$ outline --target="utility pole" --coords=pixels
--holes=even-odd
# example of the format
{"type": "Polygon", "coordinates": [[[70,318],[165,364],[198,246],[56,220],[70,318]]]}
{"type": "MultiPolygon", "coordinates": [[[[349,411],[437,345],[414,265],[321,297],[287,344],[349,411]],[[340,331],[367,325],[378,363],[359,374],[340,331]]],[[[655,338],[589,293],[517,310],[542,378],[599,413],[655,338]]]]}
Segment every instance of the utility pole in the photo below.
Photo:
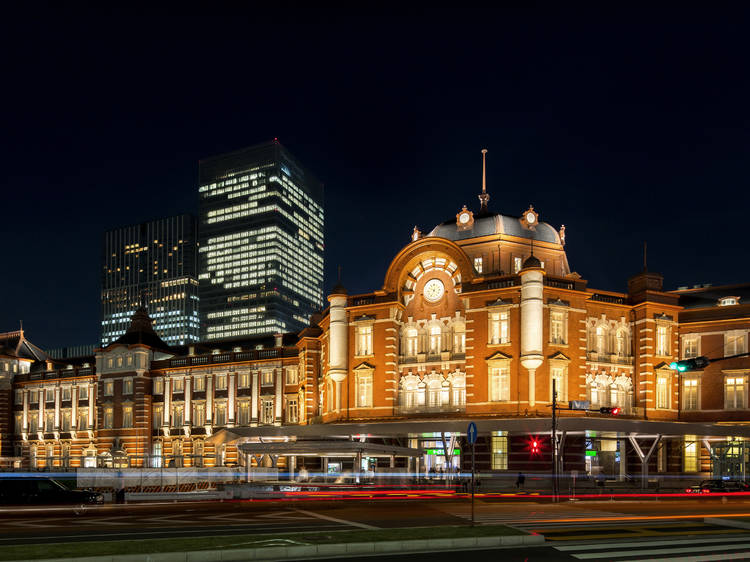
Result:
{"type": "Polygon", "coordinates": [[[552,486],[553,502],[558,502],[557,470],[557,443],[556,439],[557,419],[556,384],[556,380],[554,377],[552,380],[552,430],[551,434],[552,440],[552,486]]]}

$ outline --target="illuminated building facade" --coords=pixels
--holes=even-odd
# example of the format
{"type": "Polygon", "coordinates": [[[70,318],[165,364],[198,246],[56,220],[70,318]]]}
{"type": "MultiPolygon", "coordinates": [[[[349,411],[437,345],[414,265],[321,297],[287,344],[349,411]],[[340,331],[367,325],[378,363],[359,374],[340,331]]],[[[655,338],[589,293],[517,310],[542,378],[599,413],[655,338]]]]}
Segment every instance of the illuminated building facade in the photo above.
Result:
{"type": "Polygon", "coordinates": [[[134,313],[143,303],[147,303],[156,331],[169,345],[182,345],[199,340],[199,312],[197,266],[197,223],[195,217],[185,214],[110,230],[104,234],[102,268],[102,345],[108,345],[124,334],[134,313]]]}
{"type": "Polygon", "coordinates": [[[323,259],[324,253],[323,223],[324,219],[322,186],[277,140],[234,152],[202,160],[199,167],[200,225],[200,251],[201,339],[205,341],[298,331],[307,324],[312,313],[322,307],[323,259]]]}
{"type": "Polygon", "coordinates": [[[543,222],[538,210],[530,207],[515,217],[490,211],[484,186],[478,212],[456,205],[456,215],[424,234],[416,227],[385,273],[382,286],[366,294],[349,295],[340,283],[328,295],[329,306],[298,333],[255,338],[215,340],[182,347],[169,346],[155,334],[145,309],[134,314],[125,335],[100,349],[88,361],[54,368],[43,362],[12,378],[14,442],[21,464],[33,467],[98,465],[107,466],[260,466],[293,471],[304,463],[308,470],[405,470],[428,478],[433,470],[469,467],[465,429],[471,420],[477,424],[476,465],[482,473],[549,473],[553,450],[559,452],[557,470],[624,480],[629,475],[668,475],[745,477],[750,453],[749,357],[733,357],[747,352],[750,329],[750,285],[665,291],[661,275],[645,270],[629,279],[625,292],[595,290],[567,263],[565,230],[543,222]],[[680,373],[668,367],[673,360],[705,354],[714,361],[703,370],[680,373]],[[560,405],[553,442],[551,412],[554,388],[560,405]],[[372,443],[370,456],[346,450],[366,441],[372,443]],[[586,402],[584,410],[566,409],[570,400],[586,402]],[[600,408],[619,408],[617,417],[600,412],[600,408]]]}

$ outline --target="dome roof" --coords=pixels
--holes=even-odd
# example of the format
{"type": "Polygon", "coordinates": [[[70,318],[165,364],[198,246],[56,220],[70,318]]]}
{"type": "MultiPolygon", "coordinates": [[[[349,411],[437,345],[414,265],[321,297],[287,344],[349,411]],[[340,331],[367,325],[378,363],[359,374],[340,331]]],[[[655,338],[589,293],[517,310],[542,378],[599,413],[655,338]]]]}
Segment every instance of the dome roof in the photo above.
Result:
{"type": "Polygon", "coordinates": [[[143,344],[155,349],[165,350],[169,350],[169,346],[157,335],[152,326],[152,320],[148,314],[145,307],[139,307],[131,318],[131,323],[125,334],[119,337],[112,345],[118,344],[125,345],[143,344]]]}
{"type": "Polygon", "coordinates": [[[531,254],[523,263],[522,269],[533,268],[541,268],[541,261],[537,258],[531,254]]]}
{"type": "Polygon", "coordinates": [[[558,244],[562,244],[556,229],[547,223],[541,222],[537,225],[535,231],[531,231],[523,226],[520,218],[496,214],[489,214],[475,217],[473,227],[469,229],[459,230],[455,219],[448,220],[434,228],[427,236],[439,237],[454,241],[467,239],[496,234],[504,234],[558,244]]]}

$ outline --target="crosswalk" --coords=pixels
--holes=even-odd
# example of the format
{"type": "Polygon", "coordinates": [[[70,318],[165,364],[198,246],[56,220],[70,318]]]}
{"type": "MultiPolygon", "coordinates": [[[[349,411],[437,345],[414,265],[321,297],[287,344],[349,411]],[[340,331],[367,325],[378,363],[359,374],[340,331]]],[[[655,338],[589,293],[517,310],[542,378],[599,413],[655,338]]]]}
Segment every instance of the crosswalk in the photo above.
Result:
{"type": "Polygon", "coordinates": [[[750,535],[745,534],[718,538],[693,538],[661,540],[618,541],[608,544],[603,543],[567,545],[552,547],[556,550],[578,560],[630,562],[655,562],[680,560],[680,562],[708,562],[730,560],[750,560],[750,535]]]}

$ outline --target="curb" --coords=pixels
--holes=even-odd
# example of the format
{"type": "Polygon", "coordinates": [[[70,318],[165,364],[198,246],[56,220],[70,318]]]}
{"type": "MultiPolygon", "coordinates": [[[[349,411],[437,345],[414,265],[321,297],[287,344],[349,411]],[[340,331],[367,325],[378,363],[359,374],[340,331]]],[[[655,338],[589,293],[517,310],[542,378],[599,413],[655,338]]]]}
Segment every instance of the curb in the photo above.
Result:
{"type": "MultiPolygon", "coordinates": [[[[252,548],[244,549],[177,552],[152,554],[126,555],[111,555],[75,558],[79,562],[218,562],[256,560],[283,560],[322,557],[342,557],[356,555],[435,551],[511,546],[540,545],[546,541],[543,535],[513,535],[496,537],[477,537],[371,542],[290,546],[252,548]]],[[[34,562],[69,562],[73,558],[40,559],[34,562]]]]}
{"type": "Polygon", "coordinates": [[[744,529],[750,529],[750,520],[745,520],[745,521],[729,519],[721,518],[704,518],[704,523],[709,524],[728,527],[744,529]]]}

